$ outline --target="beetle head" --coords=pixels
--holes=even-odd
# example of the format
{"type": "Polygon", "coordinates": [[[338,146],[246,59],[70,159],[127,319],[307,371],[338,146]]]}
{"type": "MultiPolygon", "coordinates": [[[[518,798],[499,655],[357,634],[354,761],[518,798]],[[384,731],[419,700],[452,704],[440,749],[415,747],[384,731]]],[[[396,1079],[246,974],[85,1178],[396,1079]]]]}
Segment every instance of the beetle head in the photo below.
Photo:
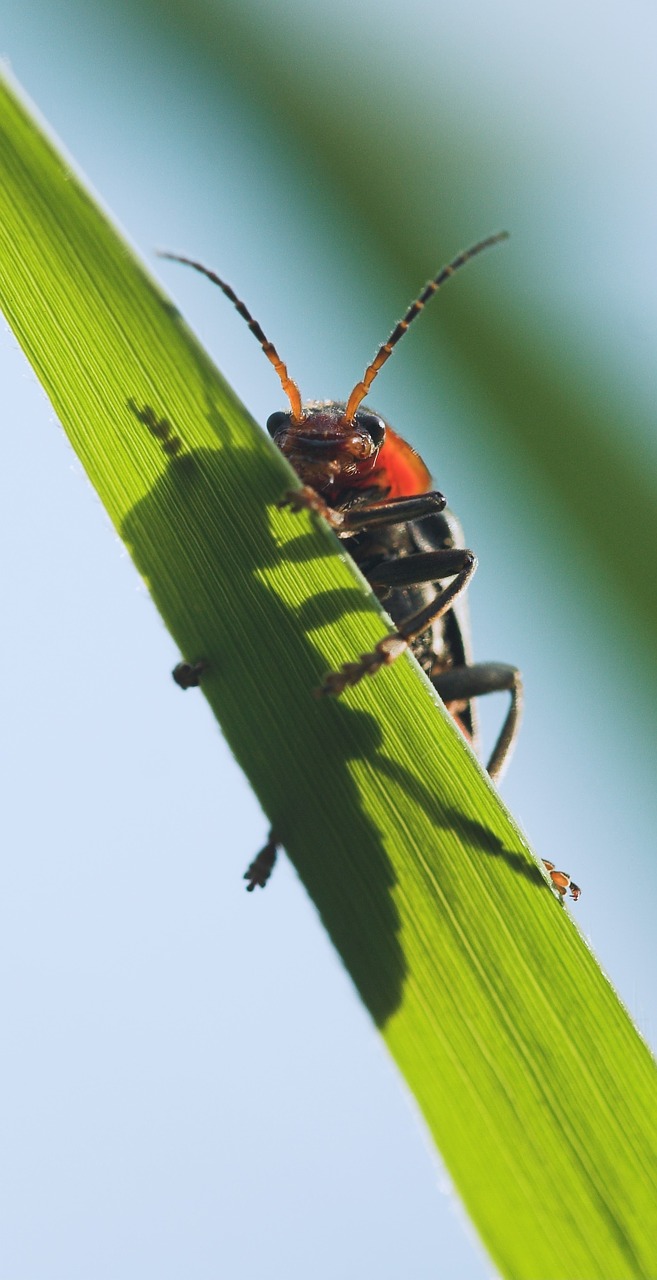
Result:
{"type": "Polygon", "coordinates": [[[374,470],[386,431],[385,423],[379,416],[366,410],[359,410],[350,422],[345,419],[345,404],[328,401],[304,405],[303,418],[297,419],[289,412],[274,412],[267,421],[267,430],[299,476],[302,482],[328,498],[336,499],[342,491],[360,487],[374,470]]]}

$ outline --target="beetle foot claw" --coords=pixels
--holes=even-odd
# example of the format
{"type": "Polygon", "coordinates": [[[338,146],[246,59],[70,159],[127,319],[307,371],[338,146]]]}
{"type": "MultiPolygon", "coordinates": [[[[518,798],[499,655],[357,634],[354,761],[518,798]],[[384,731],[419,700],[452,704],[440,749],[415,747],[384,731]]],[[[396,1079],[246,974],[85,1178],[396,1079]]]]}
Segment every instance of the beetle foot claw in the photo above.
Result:
{"type": "Polygon", "coordinates": [[[569,891],[574,901],[577,901],[581,895],[581,888],[574,882],[568,874],[561,871],[556,870],[555,864],[543,859],[543,864],[549,873],[553,888],[557,891],[561,898],[565,898],[567,892],[569,891]]]}

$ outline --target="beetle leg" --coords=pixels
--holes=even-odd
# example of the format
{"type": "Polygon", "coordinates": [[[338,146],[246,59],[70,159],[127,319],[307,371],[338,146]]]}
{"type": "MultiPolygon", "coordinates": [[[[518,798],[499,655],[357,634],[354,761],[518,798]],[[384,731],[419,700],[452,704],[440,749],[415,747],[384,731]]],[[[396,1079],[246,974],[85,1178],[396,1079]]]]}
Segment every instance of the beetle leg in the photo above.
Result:
{"type": "MultiPolygon", "coordinates": [[[[367,581],[374,587],[402,587],[432,583],[458,574],[467,568],[467,557],[472,557],[472,553],[458,549],[437,549],[431,551],[414,553],[383,561],[373,569],[367,571],[367,581]]],[[[439,603],[439,595],[429,608],[439,603]]],[[[437,614],[431,616],[439,616],[445,611],[441,608],[437,614]]],[[[476,562],[470,570],[470,577],[476,567],[476,562]]]]}
{"type": "Polygon", "coordinates": [[[332,528],[342,536],[367,529],[379,528],[394,524],[406,522],[442,512],[446,505],[446,497],[436,490],[410,498],[397,498],[376,504],[358,505],[343,511],[332,508],[312,486],[305,485],[300,488],[286,492],[277,505],[282,508],[289,507],[294,511],[308,510],[323,517],[332,528]]]}
{"type": "MultiPolygon", "coordinates": [[[[380,585],[389,582],[389,574],[400,575],[406,583],[419,581],[417,577],[404,578],[403,574],[421,574],[419,582],[437,582],[441,577],[454,575],[453,581],[440,592],[435,599],[400,624],[397,631],[381,640],[371,652],[361,655],[357,661],[344,664],[339,671],[328,673],[317,693],[339,695],[348,687],[357,684],[363,676],[374,674],[384,666],[389,665],[419,636],[435,621],[449,611],[457,597],[465,590],[477,566],[477,559],[472,551],[446,549],[405,557],[381,566],[368,578],[380,585]]],[[[400,577],[395,575],[394,582],[399,585],[400,577]]]]}
{"type": "MultiPolygon", "coordinates": [[[[519,671],[513,666],[492,662],[452,668],[431,677],[431,682],[444,703],[465,702],[488,693],[508,691],[512,695],[509,708],[487,766],[487,771],[494,782],[499,782],[508,762],[518,734],[522,714],[523,692],[522,679],[519,671]]],[[[554,863],[542,860],[550,876],[553,887],[563,900],[568,890],[575,901],[581,896],[581,890],[568,874],[557,870],[554,863]]]]}
{"type": "Polygon", "coordinates": [[[418,496],[397,498],[375,504],[351,507],[344,512],[342,529],[351,533],[367,529],[380,528],[393,524],[404,523],[442,512],[446,505],[446,497],[436,490],[418,496]]]}
{"type": "Polygon", "coordinates": [[[515,667],[505,664],[489,662],[466,666],[454,667],[430,677],[436,691],[445,703],[470,700],[488,693],[509,691],[511,697],[510,704],[496,743],[486,767],[492,781],[499,782],[508,763],[518,734],[522,712],[523,694],[521,675],[515,667]]]}

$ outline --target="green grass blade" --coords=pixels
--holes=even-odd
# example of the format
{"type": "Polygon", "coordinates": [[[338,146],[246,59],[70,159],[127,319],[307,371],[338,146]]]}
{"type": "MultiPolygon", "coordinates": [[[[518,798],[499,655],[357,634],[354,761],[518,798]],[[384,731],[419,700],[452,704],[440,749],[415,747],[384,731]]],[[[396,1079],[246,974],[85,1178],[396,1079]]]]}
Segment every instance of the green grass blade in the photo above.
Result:
{"type": "Polygon", "coordinates": [[[204,692],[310,893],[349,972],[412,1089],[470,1213],[501,1272],[512,1277],[617,1280],[657,1275],[657,1136],[654,1062],[589,950],[549,888],[498,798],[411,662],[404,661],[335,702],[311,696],[323,672],[371,645],[384,631],[381,615],[326,530],[275,506],[290,477],[283,459],[245,413],[177,316],[5,84],[0,90],[0,302],[115,525],[121,534],[182,654],[210,662],[204,692]]]}

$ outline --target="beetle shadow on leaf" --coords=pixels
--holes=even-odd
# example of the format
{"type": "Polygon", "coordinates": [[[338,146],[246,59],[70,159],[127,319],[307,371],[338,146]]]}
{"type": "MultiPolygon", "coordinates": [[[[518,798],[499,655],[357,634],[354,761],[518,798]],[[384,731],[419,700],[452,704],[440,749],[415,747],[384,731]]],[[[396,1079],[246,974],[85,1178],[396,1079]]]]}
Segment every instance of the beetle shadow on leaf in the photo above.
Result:
{"type": "MultiPolygon", "coordinates": [[[[184,659],[208,662],[201,686],[239,763],[246,769],[257,797],[319,911],[324,924],[375,1022],[382,1027],[401,1002],[407,965],[399,939],[400,920],[392,893],[396,877],[378,831],[364,810],[349,762],[375,752],[379,729],[373,716],[315,696],[326,663],[295,615],[270,583],[270,572],[279,569],[295,540],[280,549],[271,533],[269,509],[281,496],[280,481],[270,467],[258,467],[258,452],[236,447],[224,435],[219,448],[189,448],[165,406],[140,406],[135,398],[128,406],[163,455],[163,471],[147,495],[134,506],[120,530],[184,659]],[[327,762],[326,784],[318,791],[318,770],[303,767],[308,760],[327,762]],[[181,442],[173,454],[161,448],[172,436],[181,442]],[[241,512],[239,495],[249,489],[248,514],[241,512]],[[168,575],[171,564],[176,566],[174,592],[168,575]],[[293,728],[289,724],[290,702],[296,704],[293,728]],[[228,503],[234,515],[233,528],[225,516],[228,503]],[[184,550],[185,574],[180,576],[181,546],[184,550]]],[[[323,593],[319,611],[325,623],[335,622],[351,603],[355,609],[361,593],[323,593]]],[[[241,868],[236,866],[236,892],[242,891],[241,868]]],[[[308,558],[318,552],[306,538],[308,558]]],[[[221,438],[216,420],[212,430],[221,438]]]]}
{"type": "Polygon", "coordinates": [[[379,753],[373,759],[376,768],[406,792],[416,804],[424,810],[436,830],[460,831],[466,841],[472,845],[480,852],[490,856],[501,858],[512,870],[548,892],[549,888],[539,868],[523,850],[508,848],[498,835],[483,823],[465,813],[450,806],[446,806],[415,776],[410,774],[398,763],[379,753]]]}

